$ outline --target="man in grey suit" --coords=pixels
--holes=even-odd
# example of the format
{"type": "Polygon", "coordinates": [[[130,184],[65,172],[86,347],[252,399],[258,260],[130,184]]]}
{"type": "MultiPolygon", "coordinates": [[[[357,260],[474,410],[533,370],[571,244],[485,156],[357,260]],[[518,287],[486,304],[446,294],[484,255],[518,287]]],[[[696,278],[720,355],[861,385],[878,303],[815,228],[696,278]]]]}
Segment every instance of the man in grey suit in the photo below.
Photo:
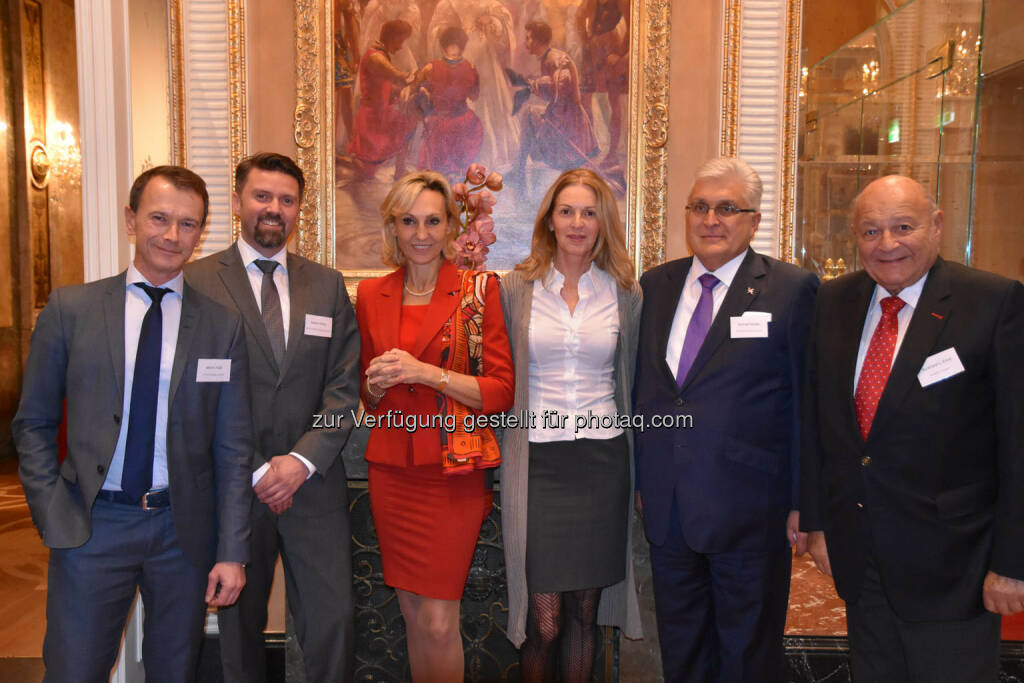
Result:
{"type": "Polygon", "coordinates": [[[350,433],[359,393],[359,334],[341,273],[286,251],[286,245],[298,222],[305,177],[291,158],[269,152],[245,159],[236,170],[233,207],[241,222],[241,239],[227,249],[191,264],[186,270],[190,284],[241,315],[245,322],[257,446],[253,476],[254,488],[252,554],[247,586],[235,607],[219,611],[221,656],[226,681],[252,682],[266,680],[263,633],[276,556],[282,553],[287,598],[303,653],[308,681],[340,681],[352,678],[353,646],[350,533],[347,504],[347,479],[340,453],[350,433]]]}
{"type": "Polygon", "coordinates": [[[136,239],[135,257],[127,271],[108,279],[54,290],[33,331],[19,409],[13,423],[21,479],[35,524],[50,549],[47,624],[43,653],[47,681],[108,681],[126,619],[137,587],[147,609],[142,653],[148,681],[182,682],[193,679],[207,604],[223,608],[236,600],[245,582],[244,564],[249,558],[250,459],[253,447],[247,375],[247,356],[240,318],[184,283],[181,270],[202,235],[209,202],[203,179],[184,168],[163,165],[144,172],[135,180],[125,212],[128,234],[136,239]],[[66,415],[67,455],[61,462],[57,442],[58,428],[66,415]]]}

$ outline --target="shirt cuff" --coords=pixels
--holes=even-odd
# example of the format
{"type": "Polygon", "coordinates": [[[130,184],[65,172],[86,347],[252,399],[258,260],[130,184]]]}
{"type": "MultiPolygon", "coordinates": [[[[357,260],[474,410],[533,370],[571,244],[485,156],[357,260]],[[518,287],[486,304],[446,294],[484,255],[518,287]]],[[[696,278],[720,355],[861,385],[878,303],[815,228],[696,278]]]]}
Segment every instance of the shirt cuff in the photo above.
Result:
{"type": "Polygon", "coordinates": [[[252,477],[252,486],[255,487],[259,481],[266,473],[270,466],[269,462],[265,463],[255,471],[253,472],[252,477]]]}
{"type": "Polygon", "coordinates": [[[289,454],[293,456],[299,460],[306,468],[308,472],[306,478],[307,480],[311,477],[317,472],[316,468],[310,461],[300,454],[296,452],[290,452],[289,454]]]}

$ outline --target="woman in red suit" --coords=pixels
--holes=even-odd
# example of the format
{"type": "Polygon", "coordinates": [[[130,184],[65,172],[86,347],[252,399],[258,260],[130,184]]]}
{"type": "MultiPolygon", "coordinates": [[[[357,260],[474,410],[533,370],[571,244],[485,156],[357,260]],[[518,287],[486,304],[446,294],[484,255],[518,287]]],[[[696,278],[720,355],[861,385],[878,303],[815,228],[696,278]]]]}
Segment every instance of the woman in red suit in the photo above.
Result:
{"type": "Polygon", "coordinates": [[[398,269],[383,278],[362,281],[358,286],[357,313],[362,342],[363,402],[376,421],[367,445],[370,502],[380,544],[385,582],[396,589],[406,627],[411,675],[415,682],[463,681],[464,660],[459,623],[459,605],[480,527],[492,505],[484,470],[499,463],[493,430],[472,428],[475,416],[509,410],[513,399],[513,369],[495,275],[458,270],[449,259],[456,228],[456,208],[450,185],[437,172],[425,171],[405,175],[393,187],[382,205],[384,249],[383,260],[398,269]]]}

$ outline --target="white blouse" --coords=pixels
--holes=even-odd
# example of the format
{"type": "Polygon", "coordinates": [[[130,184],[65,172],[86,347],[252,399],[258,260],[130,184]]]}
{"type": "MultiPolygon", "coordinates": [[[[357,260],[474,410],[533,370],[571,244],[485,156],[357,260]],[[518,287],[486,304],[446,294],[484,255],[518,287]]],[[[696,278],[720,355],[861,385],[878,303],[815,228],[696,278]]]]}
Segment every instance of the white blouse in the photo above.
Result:
{"type": "Polygon", "coordinates": [[[610,439],[622,433],[623,429],[615,424],[616,408],[614,398],[614,361],[619,329],[617,286],[613,277],[593,264],[578,283],[579,300],[572,314],[560,293],[566,278],[553,266],[545,278],[534,282],[529,332],[529,409],[533,417],[529,430],[529,441],[534,442],[568,441],[581,438],[610,439]]]}

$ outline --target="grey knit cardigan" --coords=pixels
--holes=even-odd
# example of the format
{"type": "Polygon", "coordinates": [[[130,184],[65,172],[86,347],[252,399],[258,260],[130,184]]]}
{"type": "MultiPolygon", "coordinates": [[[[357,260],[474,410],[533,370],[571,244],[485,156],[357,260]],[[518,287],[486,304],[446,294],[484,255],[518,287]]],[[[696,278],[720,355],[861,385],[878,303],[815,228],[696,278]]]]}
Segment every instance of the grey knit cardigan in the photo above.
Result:
{"type": "MultiPolygon", "coordinates": [[[[524,642],[528,597],[525,564],[526,551],[529,429],[525,428],[503,430],[501,441],[502,461],[500,476],[500,492],[509,607],[507,636],[517,648],[524,642]]],[[[501,278],[501,301],[515,368],[515,390],[513,414],[520,415],[529,409],[529,331],[534,282],[526,280],[518,270],[501,278]]],[[[637,283],[628,291],[618,287],[619,336],[615,356],[615,402],[620,415],[631,414],[631,396],[643,293],[637,283]]],[[[632,501],[622,513],[628,515],[625,580],[602,590],[598,611],[598,624],[619,626],[627,637],[635,639],[643,637],[635,585],[632,555],[632,501]]],[[[634,489],[633,453],[632,434],[626,429],[629,444],[630,492],[634,489]]]]}

